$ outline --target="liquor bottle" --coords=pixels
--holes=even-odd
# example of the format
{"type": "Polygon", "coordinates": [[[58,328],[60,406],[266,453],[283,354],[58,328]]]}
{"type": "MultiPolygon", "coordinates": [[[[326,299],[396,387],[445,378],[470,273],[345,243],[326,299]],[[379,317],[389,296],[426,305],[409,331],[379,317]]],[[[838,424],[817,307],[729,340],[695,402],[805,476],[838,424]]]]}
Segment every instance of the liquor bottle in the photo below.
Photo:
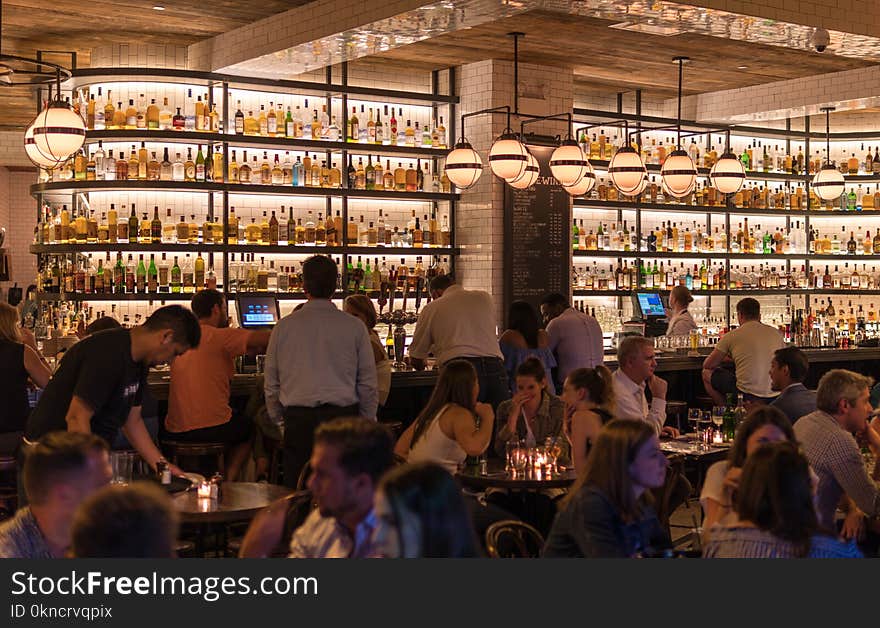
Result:
{"type": "Polygon", "coordinates": [[[152,243],[161,243],[163,231],[161,221],[158,214],[158,206],[154,206],[154,215],[150,225],[150,235],[152,243]]]}
{"type": "Polygon", "coordinates": [[[202,149],[202,145],[199,143],[197,155],[194,166],[194,176],[196,181],[204,182],[206,177],[205,158],[202,149]]]}
{"type": "Polygon", "coordinates": [[[146,292],[146,279],[147,271],[144,263],[143,254],[140,254],[138,264],[136,268],[136,291],[141,294],[146,292]]]}
{"type": "Polygon", "coordinates": [[[316,245],[316,226],[314,221],[312,212],[308,210],[304,231],[304,243],[307,245],[316,245]]]}
{"type": "Polygon", "coordinates": [[[234,115],[234,130],[235,134],[240,135],[245,134],[245,120],[244,115],[241,109],[241,102],[239,99],[237,102],[237,107],[236,111],[234,115]]]}
{"type": "Polygon", "coordinates": [[[356,142],[359,141],[359,120],[356,114],[356,107],[352,106],[352,113],[348,123],[349,130],[348,137],[348,141],[356,142]]]}
{"type": "Polygon", "coordinates": [[[184,164],[184,181],[196,181],[196,166],[191,153],[191,147],[187,147],[187,156],[186,160],[184,164]]]}
{"type": "Polygon", "coordinates": [[[173,114],[168,105],[168,97],[164,97],[162,109],[159,111],[158,118],[158,128],[161,130],[171,130],[173,127],[173,114]]]}
{"type": "Polygon", "coordinates": [[[192,89],[188,87],[184,110],[185,120],[185,130],[190,131],[196,130],[196,105],[192,98],[192,89]]]}
{"type": "MultiPolygon", "coordinates": [[[[371,156],[368,156],[368,163],[364,171],[364,175],[365,185],[364,189],[371,190],[375,189],[375,170],[372,164],[371,156]]],[[[373,123],[371,116],[370,122],[373,123]]]]}
{"type": "Polygon", "coordinates": [[[205,261],[200,252],[198,252],[194,264],[194,272],[193,276],[194,292],[205,288],[205,261]]]}
{"type": "Polygon", "coordinates": [[[163,152],[163,158],[159,167],[159,179],[165,181],[173,180],[173,167],[169,157],[168,147],[166,145],[163,152]]]}
{"type": "Polygon", "coordinates": [[[172,164],[172,180],[177,181],[182,181],[186,180],[186,170],[185,165],[183,161],[179,152],[176,152],[175,160],[172,164]]]}
{"type": "Polygon", "coordinates": [[[128,243],[137,243],[139,240],[139,222],[136,215],[136,209],[134,204],[132,204],[130,216],[129,215],[127,226],[128,243]]]}
{"type": "Polygon", "coordinates": [[[278,220],[274,211],[272,211],[268,226],[268,244],[273,245],[279,245],[279,237],[280,229],[278,220]]]}
{"type": "Polygon", "coordinates": [[[192,261],[188,252],[185,256],[183,265],[180,269],[181,273],[182,293],[192,293],[195,291],[194,276],[194,270],[192,261]]]}
{"type": "Polygon", "coordinates": [[[267,123],[267,134],[271,137],[275,137],[277,133],[278,126],[278,122],[275,111],[274,107],[274,103],[270,102],[269,109],[268,113],[266,117],[267,123]]]}
{"type": "Polygon", "coordinates": [[[146,128],[151,129],[159,129],[159,108],[156,104],[155,98],[153,98],[146,110],[146,128]]]}

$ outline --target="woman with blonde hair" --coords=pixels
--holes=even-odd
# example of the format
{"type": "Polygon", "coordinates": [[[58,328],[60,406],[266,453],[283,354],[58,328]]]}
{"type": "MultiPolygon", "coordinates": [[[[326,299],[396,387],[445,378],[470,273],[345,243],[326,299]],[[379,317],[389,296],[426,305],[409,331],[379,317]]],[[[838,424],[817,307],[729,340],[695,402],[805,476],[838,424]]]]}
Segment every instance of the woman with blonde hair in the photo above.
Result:
{"type": "Polygon", "coordinates": [[[51,372],[41,359],[35,347],[25,344],[19,325],[19,315],[17,309],[6,303],[0,303],[0,398],[5,406],[0,415],[0,453],[7,455],[13,453],[19,442],[25,423],[30,411],[27,390],[29,377],[38,387],[45,387],[51,377],[51,372]]]}
{"type": "Polygon", "coordinates": [[[345,312],[361,320],[368,329],[375,360],[377,375],[378,401],[380,405],[384,405],[390,392],[391,382],[391,362],[386,353],[377,333],[374,329],[377,323],[377,316],[375,308],[370,298],[362,294],[355,294],[346,297],[343,307],[345,312]]]}
{"type": "Polygon", "coordinates": [[[594,368],[580,368],[570,372],[564,383],[561,398],[565,405],[564,432],[571,446],[571,460],[578,473],[583,469],[591,446],[603,425],[612,420],[615,414],[614,388],[612,374],[606,367],[600,365],[594,368]]]}
{"type": "Polygon", "coordinates": [[[598,558],[652,556],[672,546],[669,535],[660,523],[650,503],[650,491],[664,484],[668,462],[660,447],[658,437],[651,426],[644,421],[616,419],[610,422],[601,429],[577,480],[564,500],[546,542],[543,553],[544,557],[591,557],[598,558]]]}

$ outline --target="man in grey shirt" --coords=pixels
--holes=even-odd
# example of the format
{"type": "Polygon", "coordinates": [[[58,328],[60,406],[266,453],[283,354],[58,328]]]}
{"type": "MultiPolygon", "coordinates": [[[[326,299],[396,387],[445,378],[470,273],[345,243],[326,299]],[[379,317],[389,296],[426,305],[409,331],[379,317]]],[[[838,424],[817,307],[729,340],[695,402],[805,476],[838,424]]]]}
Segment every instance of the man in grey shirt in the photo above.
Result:
{"type": "Polygon", "coordinates": [[[303,282],[308,301],[305,305],[282,319],[274,329],[267,350],[264,388],[268,415],[273,422],[284,425],[284,481],[286,486],[295,487],[300,473],[311,456],[315,428],[322,423],[341,416],[360,416],[375,421],[378,401],[375,361],[367,329],[360,320],[341,311],[330,301],[336,288],[338,273],[335,263],[326,256],[314,256],[303,262],[303,282]]]}
{"type": "Polygon", "coordinates": [[[772,359],[769,373],[772,389],[781,393],[769,405],[777,408],[785,414],[793,424],[800,418],[816,410],[816,392],[808,389],[803,383],[808,373],[809,367],[808,361],[804,353],[796,347],[787,347],[776,351],[772,359]]]}
{"type": "Polygon", "coordinates": [[[819,524],[833,531],[835,511],[843,495],[868,517],[880,516],[880,491],[869,475],[859,448],[853,434],[863,434],[875,456],[880,452],[880,435],[866,422],[872,410],[869,400],[870,378],[840,368],[827,372],[820,380],[816,396],[818,410],[800,418],[794,426],[795,435],[819,480],[816,495],[819,524]]]}

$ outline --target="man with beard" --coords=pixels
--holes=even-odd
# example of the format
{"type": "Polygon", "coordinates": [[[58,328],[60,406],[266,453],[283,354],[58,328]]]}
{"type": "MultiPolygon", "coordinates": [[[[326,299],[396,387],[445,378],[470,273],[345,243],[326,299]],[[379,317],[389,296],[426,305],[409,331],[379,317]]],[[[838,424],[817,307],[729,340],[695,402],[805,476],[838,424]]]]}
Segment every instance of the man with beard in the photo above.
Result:
{"type": "MultiPolygon", "coordinates": [[[[200,327],[193,313],[178,305],[161,307],[148,317],[144,324],[130,329],[111,329],[88,336],[69,349],[42,394],[25,427],[25,449],[50,431],[61,430],[95,434],[112,443],[121,429],[130,443],[153,469],[162,456],[144,425],[141,412],[142,399],[150,366],[167,362],[199,346],[200,327]]],[[[180,473],[179,469],[172,466],[172,473],[180,473]]]]}
{"type": "Polygon", "coordinates": [[[211,288],[195,293],[191,302],[191,309],[198,319],[201,335],[200,345],[173,361],[171,371],[168,412],[166,418],[165,427],[171,440],[187,442],[221,442],[227,445],[224,474],[227,480],[234,481],[249,456],[254,423],[248,416],[234,412],[230,406],[230,381],[234,373],[234,359],[240,355],[265,353],[271,331],[252,331],[230,327],[226,301],[223,294],[211,288]]]}

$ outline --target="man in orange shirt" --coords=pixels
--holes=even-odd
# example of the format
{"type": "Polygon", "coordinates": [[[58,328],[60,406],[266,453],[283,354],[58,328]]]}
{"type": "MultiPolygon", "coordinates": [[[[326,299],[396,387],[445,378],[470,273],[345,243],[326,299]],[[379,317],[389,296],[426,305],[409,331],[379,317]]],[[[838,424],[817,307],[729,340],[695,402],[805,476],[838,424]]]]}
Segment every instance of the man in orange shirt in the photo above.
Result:
{"type": "Polygon", "coordinates": [[[173,440],[192,442],[222,442],[227,444],[225,477],[232,482],[236,479],[250,452],[254,424],[250,417],[233,412],[229,404],[230,394],[230,381],[234,373],[234,359],[239,355],[265,353],[271,331],[251,331],[230,327],[225,296],[217,290],[207,289],[196,292],[191,302],[191,309],[199,320],[202,336],[202,340],[197,350],[191,350],[172,362],[168,412],[165,421],[165,429],[173,440]]]}

